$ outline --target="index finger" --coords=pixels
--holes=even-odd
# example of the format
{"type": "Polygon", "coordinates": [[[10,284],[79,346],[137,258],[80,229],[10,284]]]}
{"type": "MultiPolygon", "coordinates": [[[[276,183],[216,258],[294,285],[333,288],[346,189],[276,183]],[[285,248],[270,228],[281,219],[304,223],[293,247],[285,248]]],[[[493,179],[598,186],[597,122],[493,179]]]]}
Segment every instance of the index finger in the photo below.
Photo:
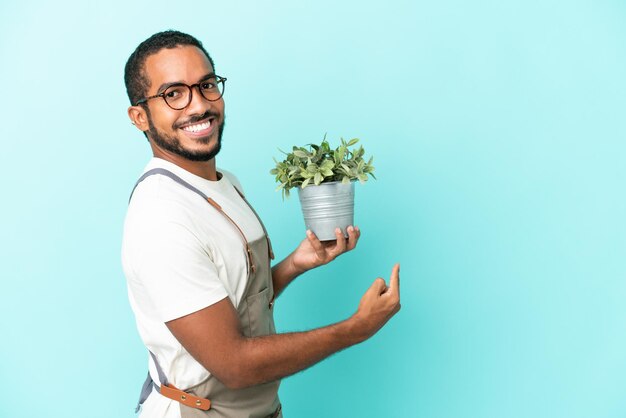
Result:
{"type": "Polygon", "coordinates": [[[399,284],[400,278],[399,276],[400,272],[400,264],[398,263],[396,264],[395,264],[392,270],[389,287],[390,290],[395,293],[400,294],[400,282],[399,284]]]}
{"type": "Polygon", "coordinates": [[[318,256],[318,257],[323,258],[325,254],[325,252],[324,248],[322,244],[312,230],[307,230],[306,233],[307,238],[309,242],[318,256]]]}

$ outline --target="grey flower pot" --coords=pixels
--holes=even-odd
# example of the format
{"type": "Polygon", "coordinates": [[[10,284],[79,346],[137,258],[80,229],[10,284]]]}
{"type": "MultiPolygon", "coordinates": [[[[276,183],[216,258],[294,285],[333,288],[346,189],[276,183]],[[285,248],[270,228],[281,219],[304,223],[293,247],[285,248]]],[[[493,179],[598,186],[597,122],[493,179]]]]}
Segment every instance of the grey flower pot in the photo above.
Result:
{"type": "Polygon", "coordinates": [[[354,224],[354,181],[348,184],[344,184],[340,182],[332,182],[328,183],[323,183],[318,186],[314,185],[310,185],[304,188],[298,188],[298,192],[305,223],[307,229],[311,229],[320,241],[336,240],[335,229],[339,227],[347,238],[347,227],[354,224]]]}

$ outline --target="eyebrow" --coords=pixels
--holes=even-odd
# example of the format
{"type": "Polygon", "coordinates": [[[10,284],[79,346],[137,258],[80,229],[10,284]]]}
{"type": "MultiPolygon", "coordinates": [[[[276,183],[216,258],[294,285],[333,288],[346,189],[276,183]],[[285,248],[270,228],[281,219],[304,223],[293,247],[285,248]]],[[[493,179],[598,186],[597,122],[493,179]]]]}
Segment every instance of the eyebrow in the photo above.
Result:
{"type": "MultiPolygon", "coordinates": [[[[187,84],[182,81],[176,81],[172,82],[168,82],[161,84],[158,90],[157,89],[157,94],[159,94],[166,90],[168,88],[174,85],[185,85],[187,84]]],[[[201,82],[206,80],[207,79],[216,77],[215,73],[212,72],[205,75],[198,80],[198,82],[201,82]]]]}

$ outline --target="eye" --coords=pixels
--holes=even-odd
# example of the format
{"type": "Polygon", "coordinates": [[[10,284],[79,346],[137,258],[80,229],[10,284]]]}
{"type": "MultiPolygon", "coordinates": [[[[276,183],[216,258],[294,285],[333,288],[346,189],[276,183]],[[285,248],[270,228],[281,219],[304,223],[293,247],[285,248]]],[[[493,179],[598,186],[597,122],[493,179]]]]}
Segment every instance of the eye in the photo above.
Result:
{"type": "Polygon", "coordinates": [[[213,79],[205,81],[204,80],[201,84],[200,82],[200,88],[203,90],[210,90],[215,88],[216,87],[215,80],[213,79]]]}
{"type": "Polygon", "coordinates": [[[180,92],[176,90],[170,90],[164,93],[167,98],[174,98],[180,95],[180,92]]]}
{"type": "Polygon", "coordinates": [[[183,97],[184,97],[186,88],[182,86],[173,86],[169,88],[164,92],[164,97],[167,101],[171,101],[179,99],[183,97]]]}

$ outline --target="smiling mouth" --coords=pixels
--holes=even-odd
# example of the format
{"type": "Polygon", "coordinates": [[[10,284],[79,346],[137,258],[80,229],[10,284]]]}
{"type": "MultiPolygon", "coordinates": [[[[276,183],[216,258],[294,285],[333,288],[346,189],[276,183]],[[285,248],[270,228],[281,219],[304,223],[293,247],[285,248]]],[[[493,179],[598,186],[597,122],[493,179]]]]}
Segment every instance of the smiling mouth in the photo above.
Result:
{"type": "Polygon", "coordinates": [[[212,131],[212,127],[214,123],[215,119],[210,117],[209,119],[196,123],[183,126],[180,129],[193,136],[203,136],[208,134],[212,131]]]}

